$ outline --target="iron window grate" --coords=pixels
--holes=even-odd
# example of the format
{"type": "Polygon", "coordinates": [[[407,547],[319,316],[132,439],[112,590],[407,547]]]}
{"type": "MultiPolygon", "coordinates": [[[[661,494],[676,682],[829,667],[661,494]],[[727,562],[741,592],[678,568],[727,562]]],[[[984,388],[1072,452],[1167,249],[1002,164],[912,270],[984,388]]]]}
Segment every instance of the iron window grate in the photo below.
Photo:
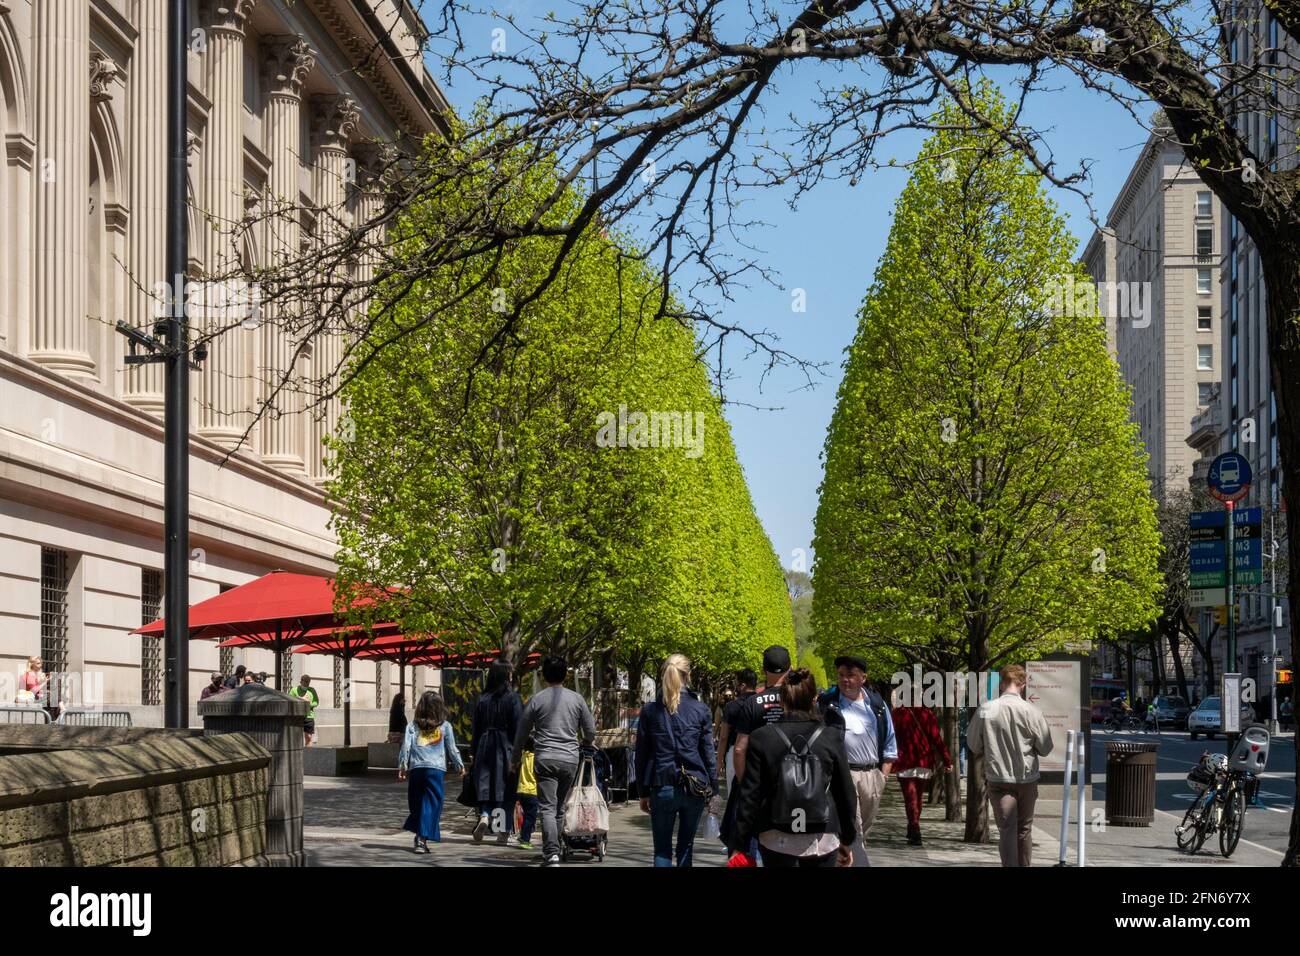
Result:
{"type": "Polygon", "coordinates": [[[44,669],[47,674],[66,672],[68,660],[68,608],[69,568],[68,552],[51,548],[42,548],[41,581],[41,652],[44,669]]]}
{"type": "MultiPolygon", "coordinates": [[[[144,636],[142,640],[141,681],[141,700],[143,705],[154,706],[162,704],[163,652],[163,638],[159,636],[144,636]]],[[[161,610],[163,578],[159,570],[146,568],[142,570],[141,605],[142,625],[159,619],[161,610]]]]}

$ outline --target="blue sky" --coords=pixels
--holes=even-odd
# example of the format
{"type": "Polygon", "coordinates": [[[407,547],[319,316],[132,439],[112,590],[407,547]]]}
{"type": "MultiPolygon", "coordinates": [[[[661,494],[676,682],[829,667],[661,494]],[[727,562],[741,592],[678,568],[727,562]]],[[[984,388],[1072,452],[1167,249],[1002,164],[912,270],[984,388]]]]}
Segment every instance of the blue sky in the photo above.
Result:
{"type": "MultiPolygon", "coordinates": [[[[790,190],[751,190],[745,217],[766,221],[767,228],[750,232],[745,239],[762,250],[761,260],[780,275],[777,289],[760,281],[738,290],[719,318],[778,334],[781,347],[811,362],[826,363],[824,375],[809,389],[801,372],[776,370],[759,383],[766,363],[759,358],[732,364],[726,391],[734,440],[760,518],[784,566],[789,568],[801,548],[812,566],[811,542],[821,473],[820,452],[834,406],[844,352],[856,329],[857,311],[888,237],[893,206],[907,179],[905,169],[871,172],[854,187],[830,181],[799,197],[797,212],[789,210],[790,190]],[[806,313],[792,312],[790,289],[806,290],[806,313]]],[[[1090,192],[1097,215],[1104,218],[1147,136],[1124,109],[1098,94],[1077,89],[1062,78],[1060,91],[1043,94],[1028,104],[1027,119],[1042,132],[1063,172],[1073,171],[1082,162],[1091,162],[1090,192]]],[[[818,80],[834,82],[836,75],[816,66],[800,73],[787,68],[779,78],[776,96],[768,101],[767,124],[781,125],[787,110],[807,109],[818,80]]],[[[1093,229],[1085,202],[1072,192],[1052,191],[1082,249],[1093,229]]],[[[462,77],[444,88],[457,111],[467,111],[484,89],[462,77]]],[[[877,154],[904,162],[915,156],[921,137],[897,133],[877,154]]],[[[508,9],[520,20],[567,8],[562,1],[537,6],[527,0],[511,0],[508,9]]],[[[493,24],[484,19],[465,33],[489,37],[493,24]]],[[[429,65],[442,82],[436,39],[429,65]]],[[[1012,75],[1005,72],[994,77],[1002,83],[1012,75]]]]}

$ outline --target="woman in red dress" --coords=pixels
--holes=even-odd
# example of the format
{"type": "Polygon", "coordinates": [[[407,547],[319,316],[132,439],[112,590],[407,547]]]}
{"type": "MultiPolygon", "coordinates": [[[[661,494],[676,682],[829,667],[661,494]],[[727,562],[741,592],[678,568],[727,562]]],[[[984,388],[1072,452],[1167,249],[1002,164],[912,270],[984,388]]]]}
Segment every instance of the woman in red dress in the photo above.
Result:
{"type": "Polygon", "coordinates": [[[952,760],[933,712],[925,706],[896,706],[892,712],[899,756],[892,769],[898,776],[904,799],[908,823],[907,838],[909,845],[921,846],[920,818],[923,793],[937,768],[941,767],[945,771],[951,770],[952,760]]]}

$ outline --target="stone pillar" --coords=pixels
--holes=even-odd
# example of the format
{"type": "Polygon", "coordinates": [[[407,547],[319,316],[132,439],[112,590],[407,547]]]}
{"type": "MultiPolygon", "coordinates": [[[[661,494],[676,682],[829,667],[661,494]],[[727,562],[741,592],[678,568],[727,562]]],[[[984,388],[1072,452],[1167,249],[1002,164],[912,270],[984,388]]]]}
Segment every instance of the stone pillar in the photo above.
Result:
{"type": "Polygon", "coordinates": [[[303,726],[309,707],[308,702],[254,682],[210,697],[198,703],[198,715],[203,720],[205,736],[230,733],[247,733],[272,754],[266,818],[267,827],[266,856],[270,866],[304,866],[306,861],[303,845],[303,726]]]}
{"type": "MultiPolygon", "coordinates": [[[[300,155],[301,87],[315,61],[308,44],[296,37],[288,36],[262,39],[263,71],[267,100],[263,123],[271,169],[269,179],[268,264],[274,267],[284,261],[296,261],[300,254],[301,232],[299,225],[299,172],[304,158],[300,155]]],[[[279,388],[262,422],[260,454],[268,464],[292,473],[305,474],[303,451],[302,382],[294,375],[287,386],[283,384],[295,361],[294,340],[289,328],[293,303],[280,300],[264,308],[265,323],[261,330],[263,363],[261,375],[268,388],[279,388]]]]}
{"type": "MultiPolygon", "coordinates": [[[[357,131],[359,111],[354,101],[346,96],[329,95],[313,98],[313,140],[316,154],[313,166],[313,190],[318,209],[318,235],[323,247],[329,248],[341,238],[348,221],[347,198],[355,166],[350,160],[350,144],[357,131]]],[[[336,320],[330,320],[329,327],[318,331],[313,344],[311,378],[318,399],[309,417],[311,426],[308,453],[308,475],[315,481],[323,481],[326,476],[324,438],[335,434],[340,418],[341,402],[338,396],[324,398],[337,383],[337,370],[342,357],[341,331],[336,320]]],[[[322,294],[327,302],[337,295],[337,289],[328,289],[322,294]]],[[[346,278],[340,272],[322,279],[339,282],[346,278]]]]}
{"type": "Polygon", "coordinates": [[[88,299],[87,295],[89,223],[89,108],[88,71],[91,67],[89,41],[89,5],[83,0],[42,0],[31,7],[34,24],[34,103],[36,148],[35,282],[29,357],[44,366],[75,377],[92,378],[97,374],[89,350],[88,299]]]}
{"type": "MultiPolygon", "coordinates": [[[[203,8],[203,22],[207,32],[206,71],[207,93],[212,103],[203,144],[206,152],[204,195],[204,211],[208,224],[208,275],[214,277],[232,277],[239,269],[239,252],[235,245],[234,231],[244,216],[243,100],[244,96],[244,29],[255,0],[207,0],[203,8]]],[[[204,310],[203,329],[213,337],[208,344],[208,357],[200,374],[198,433],[229,448],[238,445],[249,423],[249,371],[244,360],[247,337],[236,308],[208,306],[204,310]]]]}
{"type": "MultiPolygon", "coordinates": [[[[138,33],[131,61],[129,99],[127,160],[131,217],[128,235],[128,320],[132,326],[150,333],[165,305],[154,297],[156,283],[173,281],[166,274],[166,139],[159,127],[160,118],[166,116],[166,84],[158,79],[166,76],[167,15],[165,6],[152,0],[135,0],[133,21],[138,33]]],[[[123,398],[137,407],[161,416],[163,409],[163,364],[125,366],[123,398]]]]}

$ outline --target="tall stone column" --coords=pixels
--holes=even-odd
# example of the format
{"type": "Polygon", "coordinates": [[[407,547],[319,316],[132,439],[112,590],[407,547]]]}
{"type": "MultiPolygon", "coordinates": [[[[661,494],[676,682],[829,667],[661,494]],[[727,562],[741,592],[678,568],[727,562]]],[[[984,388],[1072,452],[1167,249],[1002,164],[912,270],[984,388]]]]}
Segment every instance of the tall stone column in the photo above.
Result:
{"type": "MultiPolygon", "coordinates": [[[[351,140],[355,137],[359,120],[359,111],[355,102],[347,96],[318,96],[313,99],[313,138],[315,149],[315,161],[313,165],[313,191],[319,211],[317,232],[323,247],[328,249],[341,238],[349,217],[347,206],[348,192],[355,167],[349,156],[351,140]]],[[[335,434],[341,415],[341,402],[338,396],[324,398],[337,384],[337,373],[343,350],[341,334],[337,321],[332,321],[316,337],[313,348],[311,378],[318,400],[309,417],[311,424],[308,454],[308,476],[319,482],[326,478],[324,439],[335,434]]],[[[345,277],[338,272],[322,279],[342,281],[345,277]]],[[[327,300],[335,297],[330,291],[325,291],[327,300]]]]}
{"type": "MultiPolygon", "coordinates": [[[[299,172],[304,159],[300,154],[301,88],[315,61],[308,44],[295,36],[263,38],[263,72],[267,101],[263,124],[271,167],[268,187],[269,219],[268,234],[269,265],[296,260],[300,253],[301,231],[298,224],[299,172]]],[[[281,300],[264,307],[261,376],[268,390],[277,387],[261,425],[261,454],[265,463],[299,475],[305,474],[301,380],[295,375],[284,385],[294,362],[294,339],[289,329],[294,303],[281,300]]]]}
{"type": "MultiPolygon", "coordinates": [[[[213,278],[233,278],[240,263],[233,233],[244,215],[243,99],[245,24],[256,0],[207,0],[203,8],[203,21],[207,33],[206,66],[207,92],[212,104],[207,123],[204,204],[209,231],[207,272],[213,278]]],[[[211,335],[207,359],[200,374],[198,433],[227,447],[236,447],[249,424],[249,370],[244,359],[249,335],[240,325],[238,308],[211,304],[211,298],[221,299],[222,292],[209,285],[203,330],[211,335]]],[[[226,285],[227,299],[232,286],[226,285]]]]}
{"type": "Polygon", "coordinates": [[[44,366],[76,377],[93,378],[97,372],[89,350],[88,298],[89,170],[89,5],[83,0],[42,0],[31,7],[34,21],[34,90],[36,147],[35,277],[29,357],[44,366]]]}
{"type": "MultiPolygon", "coordinates": [[[[352,202],[354,225],[359,230],[365,228],[382,214],[385,206],[385,176],[398,156],[396,148],[389,143],[362,143],[352,148],[357,170],[357,180],[352,202]]],[[[367,288],[375,276],[379,248],[385,243],[387,225],[369,229],[363,240],[364,250],[360,253],[356,266],[357,283],[363,288],[367,288]]]]}
{"type": "MultiPolygon", "coordinates": [[[[133,21],[138,32],[130,67],[128,134],[128,168],[131,217],[128,234],[128,320],[132,326],[150,332],[166,305],[155,297],[155,284],[171,280],[166,275],[166,140],[159,127],[160,118],[166,115],[166,59],[167,19],[166,6],[153,0],[135,0],[133,21]]],[[[125,400],[145,410],[161,416],[164,407],[162,363],[125,366],[125,400]]]]}

